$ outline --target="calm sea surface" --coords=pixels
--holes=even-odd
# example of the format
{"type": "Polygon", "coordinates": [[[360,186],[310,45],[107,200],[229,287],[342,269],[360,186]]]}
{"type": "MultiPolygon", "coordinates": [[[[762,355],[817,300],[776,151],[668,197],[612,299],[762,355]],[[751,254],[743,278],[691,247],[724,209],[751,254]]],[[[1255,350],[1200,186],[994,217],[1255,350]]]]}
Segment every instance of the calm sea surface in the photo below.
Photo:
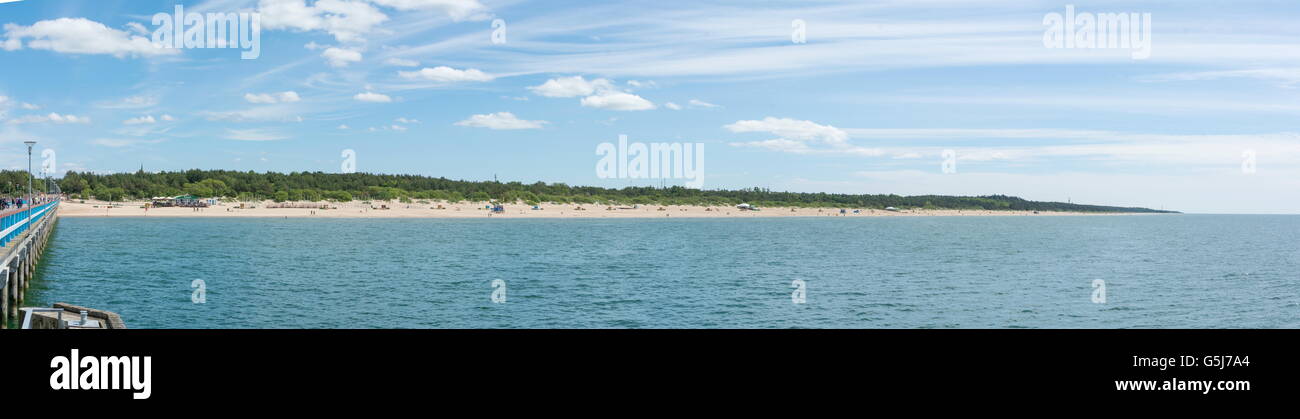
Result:
{"type": "Polygon", "coordinates": [[[1300,216],[1169,215],[1165,216],[844,218],[677,220],[597,220],[123,219],[61,218],[28,296],[28,306],[66,302],[119,312],[131,328],[1049,328],[1300,328],[1300,216]],[[206,283],[206,304],[193,304],[191,284],[198,278],[206,283]],[[1093,303],[1093,280],[1105,280],[1105,304],[1093,303]],[[492,303],[493,280],[505,281],[505,302],[492,303]],[[806,304],[792,303],[796,279],[806,283],[806,304]]]}

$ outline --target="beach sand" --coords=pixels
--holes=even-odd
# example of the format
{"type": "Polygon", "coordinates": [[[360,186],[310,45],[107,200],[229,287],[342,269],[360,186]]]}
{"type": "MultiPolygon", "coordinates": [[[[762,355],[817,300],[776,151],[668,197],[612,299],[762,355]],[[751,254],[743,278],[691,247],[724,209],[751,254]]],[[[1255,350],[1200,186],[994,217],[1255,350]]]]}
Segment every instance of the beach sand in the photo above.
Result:
{"type": "MultiPolygon", "coordinates": [[[[763,208],[759,211],[742,211],[734,207],[674,206],[642,205],[635,208],[628,206],[614,206],[582,204],[542,204],[539,211],[523,204],[507,205],[505,213],[493,213],[485,208],[489,203],[390,203],[374,202],[366,204],[360,202],[340,203],[314,203],[318,208],[272,208],[276,203],[269,201],[244,203],[245,208],[240,208],[240,203],[227,203],[200,209],[171,207],[144,209],[144,202],[114,203],[111,207],[107,202],[73,200],[62,203],[58,214],[68,217],[231,217],[350,218],[694,218],[829,217],[841,216],[838,208],[763,208]],[[390,209],[379,209],[384,204],[390,209]],[[318,209],[326,205],[331,209],[318,209]],[[436,209],[440,204],[444,209],[436,209]]],[[[895,212],[876,209],[862,209],[846,208],[846,217],[903,216],[1016,216],[1115,215],[1114,213],[1051,212],[968,210],[912,209],[895,212]]],[[[312,203],[300,202],[289,205],[312,205],[312,203]]]]}

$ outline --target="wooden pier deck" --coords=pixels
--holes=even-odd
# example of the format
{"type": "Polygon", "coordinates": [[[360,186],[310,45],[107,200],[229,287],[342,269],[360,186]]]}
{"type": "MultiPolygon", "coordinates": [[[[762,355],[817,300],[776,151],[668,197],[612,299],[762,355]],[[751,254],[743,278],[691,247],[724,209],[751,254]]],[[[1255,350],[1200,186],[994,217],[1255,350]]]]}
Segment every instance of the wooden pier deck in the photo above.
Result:
{"type": "Polygon", "coordinates": [[[11,321],[18,321],[19,309],[25,301],[25,293],[30,286],[30,282],[57,218],[59,200],[29,208],[17,209],[0,213],[0,219],[6,220],[6,227],[0,233],[0,238],[13,234],[0,250],[0,290],[0,328],[8,328],[11,321]]]}

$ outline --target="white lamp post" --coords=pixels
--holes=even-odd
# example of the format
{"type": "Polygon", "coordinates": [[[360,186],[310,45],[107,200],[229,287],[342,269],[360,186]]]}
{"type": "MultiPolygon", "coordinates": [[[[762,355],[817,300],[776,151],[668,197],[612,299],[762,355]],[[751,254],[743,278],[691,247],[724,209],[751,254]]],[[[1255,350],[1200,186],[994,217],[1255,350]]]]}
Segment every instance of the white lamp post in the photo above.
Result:
{"type": "Polygon", "coordinates": [[[26,204],[28,222],[30,222],[31,212],[32,186],[32,176],[31,161],[32,149],[36,141],[24,141],[28,148],[29,166],[28,193],[27,198],[24,203],[26,204]]]}

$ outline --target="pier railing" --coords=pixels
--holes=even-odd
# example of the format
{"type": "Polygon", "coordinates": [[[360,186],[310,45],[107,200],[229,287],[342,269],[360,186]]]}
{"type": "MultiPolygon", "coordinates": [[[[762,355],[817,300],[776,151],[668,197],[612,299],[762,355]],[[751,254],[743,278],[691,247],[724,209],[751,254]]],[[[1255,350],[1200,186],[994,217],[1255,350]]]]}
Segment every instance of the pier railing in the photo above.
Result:
{"type": "Polygon", "coordinates": [[[37,222],[60,202],[57,198],[52,201],[33,206],[21,208],[0,212],[0,247],[5,246],[12,240],[37,222]]]}

